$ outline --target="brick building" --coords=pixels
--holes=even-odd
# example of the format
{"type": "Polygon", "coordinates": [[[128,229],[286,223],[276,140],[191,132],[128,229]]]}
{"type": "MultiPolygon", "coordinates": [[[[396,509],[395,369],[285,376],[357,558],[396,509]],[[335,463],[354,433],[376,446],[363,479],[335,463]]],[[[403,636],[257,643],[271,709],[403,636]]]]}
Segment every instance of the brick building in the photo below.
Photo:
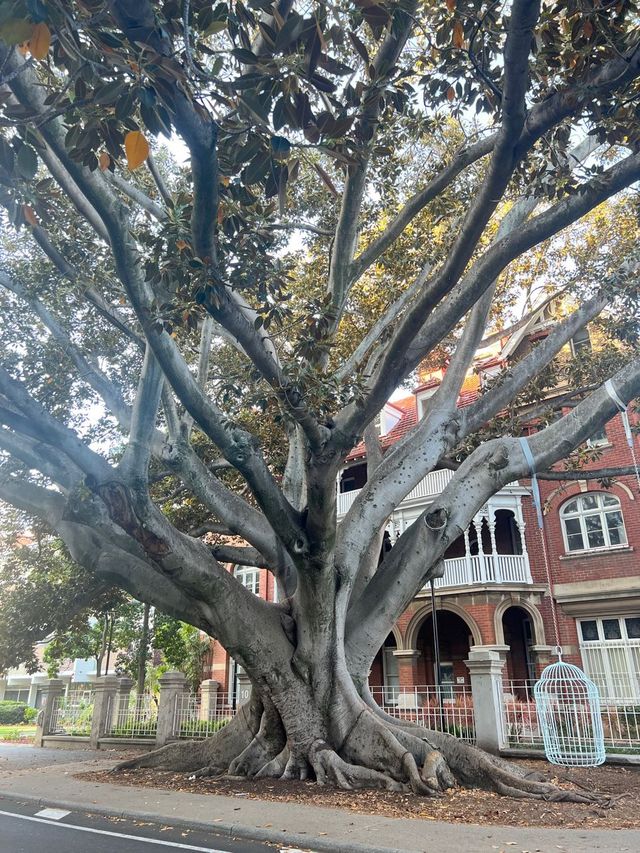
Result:
{"type": "MultiPolygon", "coordinates": [[[[560,639],[565,659],[584,667],[607,698],[640,703],[640,510],[636,477],[621,476],[606,489],[596,480],[541,481],[549,569],[557,606],[560,639]]],[[[465,662],[472,646],[491,647],[506,659],[505,677],[516,682],[534,679],[551,658],[555,640],[542,541],[528,481],[518,481],[488,500],[461,539],[450,546],[444,558],[445,575],[434,584],[442,684],[465,684],[470,680],[465,662]]],[[[417,595],[386,640],[371,668],[370,685],[383,687],[387,696],[399,687],[434,685],[433,618],[430,589],[426,588],[417,595]]],[[[553,325],[553,315],[546,305],[528,324],[487,351],[479,352],[474,370],[464,385],[457,404],[464,407],[476,399],[483,386],[513,358],[519,357],[553,325]]],[[[442,373],[430,372],[410,396],[386,404],[378,422],[382,449],[389,447],[417,423],[439,383],[442,373]]],[[[443,489],[453,473],[443,468],[432,472],[398,505],[387,525],[391,543],[443,489]]],[[[584,470],[630,466],[632,459],[619,415],[588,441],[600,457],[584,466],[584,470]]],[[[366,456],[363,444],[350,453],[338,483],[338,516],[343,518],[366,479],[366,456]]],[[[237,684],[236,667],[216,642],[206,677],[216,679],[230,695],[237,684]]],[[[255,594],[277,601],[274,578],[265,570],[237,567],[234,572],[255,594]]],[[[564,355],[568,357],[590,342],[584,329],[564,355]]]]}

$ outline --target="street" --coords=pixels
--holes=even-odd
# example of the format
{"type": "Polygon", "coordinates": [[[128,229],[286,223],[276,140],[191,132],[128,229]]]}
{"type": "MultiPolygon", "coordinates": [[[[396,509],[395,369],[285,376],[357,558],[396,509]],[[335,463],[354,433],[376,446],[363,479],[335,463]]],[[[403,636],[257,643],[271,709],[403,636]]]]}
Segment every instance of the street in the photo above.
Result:
{"type": "Polygon", "coordinates": [[[33,804],[2,798],[0,802],[0,853],[39,853],[43,850],[53,853],[122,853],[179,853],[251,853],[280,852],[293,853],[294,849],[247,841],[233,840],[209,832],[181,827],[93,815],[82,811],[69,812],[57,809],[41,809],[33,804]]]}

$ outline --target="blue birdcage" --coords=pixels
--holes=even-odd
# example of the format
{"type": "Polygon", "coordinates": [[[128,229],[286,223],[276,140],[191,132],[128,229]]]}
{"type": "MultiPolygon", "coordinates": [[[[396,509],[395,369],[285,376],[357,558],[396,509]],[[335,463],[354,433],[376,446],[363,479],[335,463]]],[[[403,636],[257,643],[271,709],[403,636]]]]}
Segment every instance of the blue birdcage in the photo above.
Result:
{"type": "Polygon", "coordinates": [[[546,758],[553,764],[565,766],[596,766],[605,762],[605,748],[599,694],[596,686],[579,667],[563,662],[558,648],[559,661],[546,667],[534,688],[534,694],[539,725],[543,736],[546,758]]]}

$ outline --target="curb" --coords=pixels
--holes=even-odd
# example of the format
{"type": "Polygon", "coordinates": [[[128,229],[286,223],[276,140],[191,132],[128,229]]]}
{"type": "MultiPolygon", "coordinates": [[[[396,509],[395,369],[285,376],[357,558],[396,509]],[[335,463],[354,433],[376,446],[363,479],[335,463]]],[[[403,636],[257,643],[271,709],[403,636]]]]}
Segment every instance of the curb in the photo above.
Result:
{"type": "Polygon", "coordinates": [[[186,828],[194,828],[227,837],[255,841],[280,844],[288,846],[295,845],[303,848],[334,853],[411,853],[404,848],[373,847],[367,844],[317,838],[310,835],[223,822],[215,823],[199,820],[191,820],[177,816],[168,817],[149,812],[130,810],[122,811],[93,803],[87,804],[76,801],[61,800],[0,790],[0,798],[10,799],[23,803],[32,803],[40,808],[47,807],[61,808],[70,811],[84,811],[92,814],[171,825],[186,828]]]}

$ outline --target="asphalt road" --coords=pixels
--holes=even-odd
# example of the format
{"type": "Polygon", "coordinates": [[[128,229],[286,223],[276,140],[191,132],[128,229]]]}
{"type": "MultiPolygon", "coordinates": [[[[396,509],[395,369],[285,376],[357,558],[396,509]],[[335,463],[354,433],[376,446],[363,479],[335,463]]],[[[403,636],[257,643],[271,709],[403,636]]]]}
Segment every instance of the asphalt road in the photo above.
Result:
{"type": "Polygon", "coordinates": [[[197,829],[192,829],[94,815],[84,812],[63,812],[59,810],[41,810],[36,805],[0,798],[0,853],[121,853],[212,853],[282,853],[300,853],[297,849],[230,839],[197,829]]]}

